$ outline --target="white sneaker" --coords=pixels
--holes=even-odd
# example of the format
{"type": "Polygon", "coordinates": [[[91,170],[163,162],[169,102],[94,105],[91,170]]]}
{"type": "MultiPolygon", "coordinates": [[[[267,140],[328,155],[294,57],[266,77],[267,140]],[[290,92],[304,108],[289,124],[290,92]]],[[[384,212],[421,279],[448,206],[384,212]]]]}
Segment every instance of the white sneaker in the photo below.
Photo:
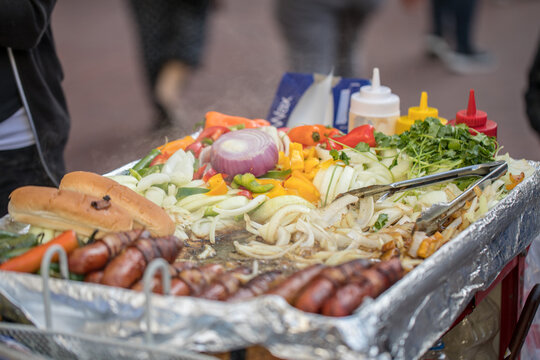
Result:
{"type": "Polygon", "coordinates": [[[483,74],[492,72],[496,69],[497,65],[495,57],[490,52],[478,52],[471,54],[466,54],[454,52],[449,52],[443,56],[442,60],[448,69],[457,74],[465,75],[472,74],[483,74]]]}
{"type": "Polygon", "coordinates": [[[450,46],[445,39],[438,36],[432,34],[428,34],[425,39],[426,47],[426,51],[429,56],[436,57],[442,59],[449,53],[451,52],[450,46]]]}

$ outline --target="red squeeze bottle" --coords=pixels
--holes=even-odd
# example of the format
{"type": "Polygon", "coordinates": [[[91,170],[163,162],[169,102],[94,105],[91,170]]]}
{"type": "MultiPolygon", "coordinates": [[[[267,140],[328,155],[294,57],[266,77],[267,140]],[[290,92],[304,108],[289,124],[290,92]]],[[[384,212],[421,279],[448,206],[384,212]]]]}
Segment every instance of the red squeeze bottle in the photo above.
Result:
{"type": "Polygon", "coordinates": [[[464,123],[470,128],[469,132],[474,135],[477,133],[474,130],[485,134],[491,136],[497,137],[497,123],[487,118],[487,113],[476,108],[476,104],[474,91],[472,88],[470,91],[468,105],[466,110],[464,109],[457,112],[454,120],[449,121],[449,124],[454,125],[460,123],[464,123]]]}

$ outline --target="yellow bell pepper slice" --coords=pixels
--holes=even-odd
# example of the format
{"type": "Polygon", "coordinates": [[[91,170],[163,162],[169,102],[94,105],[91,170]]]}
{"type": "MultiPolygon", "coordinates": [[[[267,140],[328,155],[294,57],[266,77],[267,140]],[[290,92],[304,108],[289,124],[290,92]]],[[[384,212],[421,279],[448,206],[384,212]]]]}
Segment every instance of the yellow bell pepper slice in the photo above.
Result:
{"type": "Polygon", "coordinates": [[[227,185],[225,182],[221,173],[218,173],[210,178],[208,181],[208,185],[210,189],[210,191],[204,194],[211,196],[216,195],[223,195],[227,193],[228,189],[227,190],[227,185]]]}
{"type": "Polygon", "coordinates": [[[308,173],[312,171],[320,162],[318,158],[314,157],[308,157],[304,162],[304,169],[305,173],[308,173]]]}
{"type": "Polygon", "coordinates": [[[282,170],[289,170],[291,167],[290,158],[283,153],[285,152],[280,151],[279,154],[278,163],[278,167],[282,170]]]}
{"type": "Polygon", "coordinates": [[[313,146],[306,148],[303,150],[304,158],[305,159],[311,158],[315,158],[316,156],[316,148],[313,146]]]}
{"type": "Polygon", "coordinates": [[[291,142],[289,146],[289,154],[291,154],[295,151],[298,151],[302,158],[302,159],[304,158],[303,153],[303,145],[299,143],[293,142],[291,142]]]}
{"type": "Polygon", "coordinates": [[[260,195],[265,195],[269,197],[269,198],[273,198],[278,196],[287,195],[287,191],[283,188],[281,181],[276,179],[257,179],[257,181],[261,184],[273,184],[274,188],[271,190],[265,193],[255,194],[254,192],[253,196],[256,197],[260,195]]]}
{"type": "Polygon", "coordinates": [[[320,194],[316,187],[308,180],[304,177],[293,176],[292,176],[284,182],[285,189],[291,189],[296,191],[298,195],[311,202],[316,202],[320,199],[320,194]]]}
{"type": "Polygon", "coordinates": [[[291,153],[291,168],[293,171],[298,170],[303,170],[304,168],[304,163],[302,151],[294,150],[291,153]]]}

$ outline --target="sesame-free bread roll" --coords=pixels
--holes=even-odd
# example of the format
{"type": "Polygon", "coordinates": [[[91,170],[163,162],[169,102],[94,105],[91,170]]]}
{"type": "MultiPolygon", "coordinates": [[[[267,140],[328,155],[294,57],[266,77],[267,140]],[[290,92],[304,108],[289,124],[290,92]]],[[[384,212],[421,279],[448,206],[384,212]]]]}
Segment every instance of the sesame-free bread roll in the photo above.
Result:
{"type": "Polygon", "coordinates": [[[134,219],[134,228],[145,227],[153,236],[163,236],[172,235],[175,230],[175,225],[171,218],[162,208],[143,196],[111,179],[92,172],[77,171],[66,174],[61,181],[60,185],[60,189],[65,189],[95,196],[101,198],[108,195],[112,203],[125,209],[134,219]]]}
{"type": "Polygon", "coordinates": [[[40,186],[24,186],[13,191],[10,195],[10,201],[8,207],[8,212],[13,220],[20,222],[56,230],[67,230],[71,229],[84,236],[90,236],[97,228],[99,237],[108,232],[122,232],[131,230],[133,226],[133,219],[123,208],[112,204],[104,209],[96,206],[102,199],[72,191],[40,186]]]}

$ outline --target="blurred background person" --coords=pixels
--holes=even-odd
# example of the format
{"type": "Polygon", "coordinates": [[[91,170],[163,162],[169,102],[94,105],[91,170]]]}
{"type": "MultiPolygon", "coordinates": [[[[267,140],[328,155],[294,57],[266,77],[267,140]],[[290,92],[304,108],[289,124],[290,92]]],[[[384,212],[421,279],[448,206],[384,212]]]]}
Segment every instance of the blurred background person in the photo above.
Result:
{"type": "MultiPolygon", "coordinates": [[[[479,50],[474,43],[473,36],[477,16],[478,0],[431,0],[431,30],[426,39],[426,46],[429,55],[439,58],[448,69],[457,74],[467,74],[489,72],[495,70],[495,59],[493,55],[486,51],[479,50]]],[[[407,2],[413,2],[415,0],[404,0],[407,2]]]]}
{"type": "Polygon", "coordinates": [[[63,74],[59,60],[57,56],[50,24],[50,17],[56,2],[52,0],[31,1],[27,0],[0,0],[0,96],[0,161],[2,172],[0,179],[0,217],[7,213],[8,196],[15,188],[25,185],[41,185],[56,186],[65,171],[63,152],[68,138],[70,122],[66,103],[61,85],[63,74]]]}
{"type": "Polygon", "coordinates": [[[157,130],[170,127],[181,122],[182,114],[182,95],[189,77],[196,68],[200,65],[205,39],[207,17],[210,5],[210,0],[130,0],[131,7],[136,21],[144,65],[151,98],[155,109],[156,117],[154,125],[157,130]]]}
{"type": "Polygon", "coordinates": [[[357,50],[361,42],[362,34],[368,20],[379,6],[382,0],[277,0],[275,9],[278,26],[285,40],[290,72],[319,73],[328,74],[333,69],[334,75],[346,77],[358,77],[362,70],[361,59],[357,59],[357,50]]]}
{"type": "Polygon", "coordinates": [[[539,37],[535,55],[528,74],[528,83],[525,98],[526,111],[530,125],[536,132],[539,137],[540,135],[540,37],[539,37]]]}

